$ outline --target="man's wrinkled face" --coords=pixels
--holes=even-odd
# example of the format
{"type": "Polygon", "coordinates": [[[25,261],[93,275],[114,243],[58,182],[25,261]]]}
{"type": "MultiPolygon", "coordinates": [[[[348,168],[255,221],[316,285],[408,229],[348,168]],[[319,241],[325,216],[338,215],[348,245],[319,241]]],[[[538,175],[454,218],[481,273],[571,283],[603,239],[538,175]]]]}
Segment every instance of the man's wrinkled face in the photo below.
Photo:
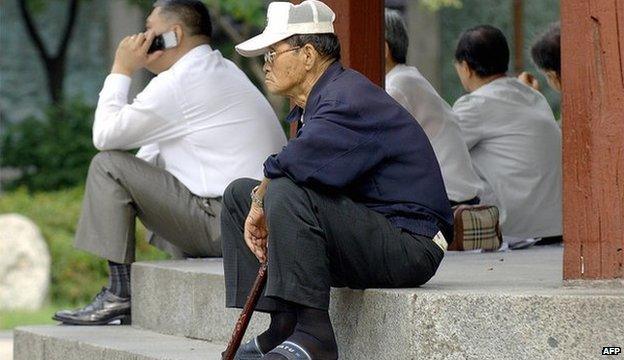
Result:
{"type": "Polygon", "coordinates": [[[272,61],[265,62],[263,69],[265,72],[265,83],[268,90],[272,93],[280,95],[286,95],[294,88],[301,84],[306,74],[306,70],[298,50],[290,50],[294,47],[285,42],[280,42],[268,48],[268,53],[273,52],[272,61]]]}

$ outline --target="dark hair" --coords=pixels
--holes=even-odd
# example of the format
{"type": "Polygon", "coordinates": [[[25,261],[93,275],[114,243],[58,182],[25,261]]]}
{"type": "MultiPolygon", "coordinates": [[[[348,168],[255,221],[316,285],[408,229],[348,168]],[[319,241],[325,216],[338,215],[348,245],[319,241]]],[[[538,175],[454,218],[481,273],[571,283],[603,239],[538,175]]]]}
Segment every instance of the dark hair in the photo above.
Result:
{"type": "Polygon", "coordinates": [[[402,64],[406,63],[407,52],[409,43],[407,29],[403,19],[398,11],[394,10],[385,10],[385,39],[388,45],[392,59],[398,64],[402,64]]]}
{"type": "Polygon", "coordinates": [[[466,30],[460,37],[455,54],[455,58],[457,62],[465,61],[472,70],[480,77],[486,77],[499,74],[507,73],[510,54],[509,48],[505,37],[499,29],[489,25],[482,25],[466,30]]]}
{"type": "Polygon", "coordinates": [[[171,15],[178,17],[181,22],[189,29],[191,35],[204,35],[208,37],[212,37],[212,25],[209,12],[203,2],[196,0],[157,0],[153,6],[162,8],[160,9],[166,16],[171,15]]]}
{"type": "Polygon", "coordinates": [[[539,38],[532,47],[531,51],[531,55],[534,62],[540,69],[547,71],[556,71],[557,76],[561,77],[561,61],[560,38],[560,23],[558,22],[551,25],[551,27],[543,34],[539,38]]]}
{"type": "Polygon", "coordinates": [[[336,60],[340,60],[341,56],[341,50],[340,43],[337,36],[332,33],[326,33],[322,34],[296,34],[284,40],[285,42],[294,47],[297,46],[303,46],[306,44],[311,44],[314,48],[321,56],[336,60]]]}

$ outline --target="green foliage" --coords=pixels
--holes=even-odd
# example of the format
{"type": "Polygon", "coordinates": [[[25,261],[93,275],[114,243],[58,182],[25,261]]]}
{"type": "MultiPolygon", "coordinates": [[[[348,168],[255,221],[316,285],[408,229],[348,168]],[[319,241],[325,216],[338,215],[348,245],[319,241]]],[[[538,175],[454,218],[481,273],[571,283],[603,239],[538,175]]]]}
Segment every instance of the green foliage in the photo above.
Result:
{"type": "Polygon", "coordinates": [[[51,319],[51,315],[62,308],[66,308],[68,305],[58,305],[50,305],[34,311],[20,310],[8,310],[0,311],[0,330],[11,330],[18,326],[55,324],[57,322],[51,319]]]}
{"type": "Polygon", "coordinates": [[[228,14],[230,16],[236,21],[244,23],[254,27],[263,27],[265,20],[265,5],[263,1],[259,0],[203,0],[209,8],[220,7],[220,13],[228,14]]]}
{"type": "MultiPolygon", "coordinates": [[[[32,194],[21,188],[13,192],[3,194],[0,198],[0,213],[19,213],[33,220],[40,229],[48,245],[52,259],[52,273],[51,298],[53,304],[75,304],[88,302],[107,282],[107,265],[105,261],[87,253],[73,248],[73,239],[80,212],[84,189],[80,187],[53,192],[32,194]]],[[[142,226],[137,226],[137,260],[148,260],[165,259],[167,255],[155,248],[147,244],[145,240],[146,232],[142,226]]]]}
{"type": "Polygon", "coordinates": [[[91,130],[93,114],[93,108],[79,101],[73,101],[58,107],[52,106],[45,112],[45,116],[41,119],[32,117],[8,126],[0,141],[0,152],[3,156],[0,160],[0,166],[10,167],[18,169],[21,173],[20,177],[8,185],[9,189],[19,186],[25,186],[30,190],[52,190],[75,186],[82,183],[86,176],[90,160],[96,152],[91,139],[91,130]]]}
{"type": "Polygon", "coordinates": [[[436,11],[442,8],[449,7],[458,9],[462,7],[462,0],[421,0],[422,5],[423,5],[432,11],[436,11]]]}

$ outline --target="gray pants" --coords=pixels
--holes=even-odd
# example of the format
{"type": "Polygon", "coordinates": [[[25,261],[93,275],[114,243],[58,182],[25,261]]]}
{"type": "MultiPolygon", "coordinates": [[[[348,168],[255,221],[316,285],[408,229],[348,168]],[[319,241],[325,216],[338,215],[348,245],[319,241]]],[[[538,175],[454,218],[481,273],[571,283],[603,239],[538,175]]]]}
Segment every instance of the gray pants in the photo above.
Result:
{"type": "MultiPolygon", "coordinates": [[[[396,227],[382,215],[342,195],[322,192],[299,186],[287,178],[279,178],[271,181],[264,198],[265,214],[269,233],[268,244],[268,274],[264,296],[259,300],[256,310],[271,312],[293,310],[289,302],[324,310],[328,309],[330,286],[357,288],[387,288],[416,287],[428,281],[435,273],[444,255],[444,251],[429,238],[410,234],[396,227]]],[[[259,262],[247,247],[243,237],[244,222],[250,207],[249,191],[259,182],[249,179],[239,179],[230,184],[224,192],[222,221],[224,266],[226,293],[226,306],[242,308],[259,269],[259,262]]]]}
{"type": "Polygon", "coordinates": [[[150,242],[177,257],[185,256],[200,257],[221,256],[220,219],[221,205],[220,198],[212,199],[195,196],[171,174],[136,157],[130,153],[118,151],[104,151],[96,155],[91,162],[87,179],[82,211],[75,238],[75,247],[117,263],[132,263],[135,259],[135,220],[137,216],[152,234],[150,242]]]}

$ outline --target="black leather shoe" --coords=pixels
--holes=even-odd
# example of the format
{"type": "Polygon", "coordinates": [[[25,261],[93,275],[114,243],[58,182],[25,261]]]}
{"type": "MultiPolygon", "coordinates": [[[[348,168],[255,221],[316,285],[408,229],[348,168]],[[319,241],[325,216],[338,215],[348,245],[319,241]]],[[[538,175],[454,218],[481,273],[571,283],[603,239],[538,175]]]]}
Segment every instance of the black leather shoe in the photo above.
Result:
{"type": "Polygon", "coordinates": [[[130,297],[125,298],[119,297],[112,293],[107,288],[103,288],[95,297],[93,301],[82,309],[72,310],[65,310],[59,311],[54,314],[53,319],[67,324],[76,325],[104,325],[119,319],[122,324],[131,324],[131,306],[130,297]]]}

